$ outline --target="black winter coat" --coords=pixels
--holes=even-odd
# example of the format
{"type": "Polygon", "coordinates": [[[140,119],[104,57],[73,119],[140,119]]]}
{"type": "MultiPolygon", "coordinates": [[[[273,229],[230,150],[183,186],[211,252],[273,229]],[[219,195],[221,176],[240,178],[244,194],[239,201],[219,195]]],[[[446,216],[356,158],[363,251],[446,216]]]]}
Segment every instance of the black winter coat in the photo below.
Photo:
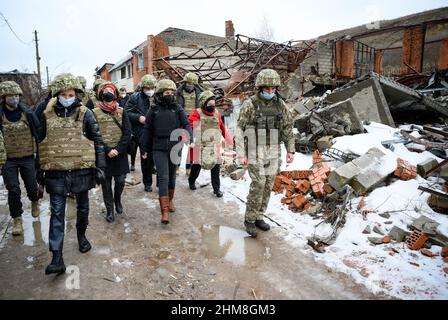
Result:
{"type": "Polygon", "coordinates": [[[121,124],[122,136],[117,146],[109,146],[105,144],[104,149],[105,147],[106,161],[107,165],[106,170],[106,176],[109,177],[113,176],[117,176],[129,173],[129,166],[127,153],[127,149],[130,142],[132,134],[131,129],[129,118],[126,111],[124,110],[121,124]],[[113,158],[108,157],[108,153],[113,149],[116,149],[119,153],[119,155],[113,158]]]}
{"type": "Polygon", "coordinates": [[[171,141],[170,138],[172,132],[177,129],[183,129],[187,131],[189,135],[189,142],[192,143],[193,139],[192,129],[188,119],[182,107],[175,103],[170,105],[166,105],[161,102],[157,102],[155,106],[148,111],[142,137],[142,154],[151,151],[149,150],[165,151],[169,151],[178,143],[183,139],[180,136],[176,141],[171,141]]]}
{"type": "MultiPolygon", "coordinates": [[[[44,175],[47,194],[55,194],[66,195],[72,192],[76,194],[90,190],[96,186],[95,175],[95,169],[82,169],[69,172],[70,171],[45,171],[44,175]]],[[[94,142],[96,157],[96,167],[105,170],[106,168],[106,162],[104,145],[102,139],[98,126],[92,111],[87,110],[84,120],[83,129],[85,137],[94,142]]],[[[81,104],[78,100],[72,106],[65,108],[58,102],[54,107],[57,116],[62,117],[73,115],[81,104]]],[[[41,126],[41,133],[39,138],[39,142],[43,141],[46,136],[46,120],[43,112],[45,108],[39,110],[38,116],[41,126]]]]}
{"type": "Polygon", "coordinates": [[[140,144],[144,125],[139,122],[140,115],[145,117],[151,107],[150,98],[142,92],[136,92],[130,97],[125,107],[129,117],[132,128],[132,132],[139,142],[140,144]]]}
{"type": "Polygon", "coordinates": [[[126,105],[131,96],[131,94],[127,93],[125,97],[123,98],[120,94],[120,97],[118,99],[118,104],[124,108],[126,105]]]}

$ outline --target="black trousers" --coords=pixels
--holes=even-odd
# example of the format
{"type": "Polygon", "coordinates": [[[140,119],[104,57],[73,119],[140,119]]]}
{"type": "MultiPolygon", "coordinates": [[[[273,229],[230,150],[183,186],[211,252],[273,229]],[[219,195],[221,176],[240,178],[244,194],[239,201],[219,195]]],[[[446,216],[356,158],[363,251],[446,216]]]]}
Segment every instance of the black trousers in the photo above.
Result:
{"type": "Polygon", "coordinates": [[[152,186],[153,182],[153,178],[152,176],[154,172],[154,165],[155,165],[153,153],[149,151],[146,159],[143,159],[141,153],[142,147],[140,143],[139,145],[140,152],[141,168],[144,186],[152,186]]]}
{"type": "Polygon", "coordinates": [[[19,177],[19,173],[24,183],[27,194],[30,201],[38,201],[38,188],[36,179],[35,160],[33,156],[28,157],[15,159],[8,159],[3,167],[3,177],[6,189],[8,190],[8,204],[11,217],[16,218],[21,216],[23,212],[21,198],[21,193],[19,177]]]}
{"type": "MultiPolygon", "coordinates": [[[[211,172],[211,177],[212,185],[213,189],[215,192],[220,190],[220,166],[221,165],[217,164],[210,170],[211,172]]],[[[190,184],[194,184],[200,173],[201,169],[201,165],[197,164],[192,164],[191,167],[191,171],[188,180],[190,184]]]]}
{"type": "Polygon", "coordinates": [[[107,212],[113,212],[114,208],[114,204],[121,201],[121,196],[123,192],[125,186],[125,182],[126,174],[123,175],[107,177],[106,176],[106,180],[102,183],[102,187],[103,197],[107,212]],[[115,185],[112,191],[112,179],[114,179],[115,185]]]}
{"type": "Polygon", "coordinates": [[[176,171],[177,165],[172,162],[170,158],[170,151],[153,151],[154,162],[156,166],[157,174],[157,180],[159,191],[159,197],[168,196],[168,189],[175,189],[176,179],[176,171]]]}
{"type": "MultiPolygon", "coordinates": [[[[50,206],[51,214],[49,232],[49,247],[50,251],[62,251],[65,232],[65,218],[66,202],[67,196],[58,194],[50,194],[50,206]]],[[[81,193],[75,194],[77,206],[77,222],[76,224],[77,232],[85,232],[88,226],[89,210],[89,202],[88,191],[86,191],[81,193]]]]}
{"type": "Polygon", "coordinates": [[[138,143],[136,138],[133,135],[132,138],[128,146],[128,154],[130,155],[131,159],[131,165],[134,166],[135,166],[135,161],[138,147],[138,143]]]}

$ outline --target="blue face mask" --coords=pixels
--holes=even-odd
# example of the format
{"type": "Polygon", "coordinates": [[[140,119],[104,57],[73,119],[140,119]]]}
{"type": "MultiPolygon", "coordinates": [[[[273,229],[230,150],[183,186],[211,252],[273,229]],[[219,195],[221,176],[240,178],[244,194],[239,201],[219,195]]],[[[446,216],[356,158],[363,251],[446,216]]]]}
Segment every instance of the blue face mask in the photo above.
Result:
{"type": "Polygon", "coordinates": [[[275,95],[275,91],[274,93],[268,93],[264,91],[263,90],[260,94],[264,99],[268,100],[272,100],[275,95]]]}
{"type": "Polygon", "coordinates": [[[72,97],[68,99],[63,98],[65,97],[59,96],[58,99],[61,105],[66,108],[70,107],[75,101],[76,97],[72,97]]]}

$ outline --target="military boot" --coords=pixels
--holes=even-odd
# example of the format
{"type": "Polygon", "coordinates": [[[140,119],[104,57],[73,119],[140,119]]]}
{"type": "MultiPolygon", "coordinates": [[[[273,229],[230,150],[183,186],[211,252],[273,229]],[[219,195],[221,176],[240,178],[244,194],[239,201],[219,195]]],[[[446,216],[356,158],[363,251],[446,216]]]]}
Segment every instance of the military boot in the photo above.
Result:
{"type": "Polygon", "coordinates": [[[91,245],[89,241],[87,239],[85,235],[85,234],[87,227],[88,226],[85,226],[77,228],[77,236],[79,248],[79,250],[81,253],[85,253],[91,250],[91,245]]]}
{"type": "Polygon", "coordinates": [[[161,212],[161,223],[164,224],[169,224],[169,196],[162,196],[164,197],[159,197],[159,200],[161,212]]]}
{"type": "Polygon", "coordinates": [[[189,169],[186,169],[186,176],[189,177],[191,172],[191,169],[187,168],[189,169]]]}
{"type": "Polygon", "coordinates": [[[216,196],[216,197],[220,198],[224,196],[223,195],[222,191],[218,190],[215,190],[214,193],[216,196]]]}
{"type": "Polygon", "coordinates": [[[22,217],[16,217],[18,218],[14,218],[13,230],[12,231],[13,236],[19,236],[23,234],[23,228],[22,217]]]}
{"type": "Polygon", "coordinates": [[[169,189],[169,211],[171,212],[175,212],[175,207],[173,201],[175,190],[176,189],[169,189]]]}
{"type": "Polygon", "coordinates": [[[257,237],[257,231],[255,223],[253,223],[245,221],[244,224],[246,228],[247,233],[252,237],[255,238],[257,237]]]}
{"type": "Polygon", "coordinates": [[[39,205],[38,201],[33,201],[31,207],[32,207],[31,209],[32,217],[37,218],[35,217],[39,217],[40,213],[39,205]]]}
{"type": "Polygon", "coordinates": [[[263,219],[259,220],[256,220],[255,222],[255,226],[264,231],[269,231],[270,229],[270,225],[266,223],[263,219]]]}
{"type": "Polygon", "coordinates": [[[53,255],[51,263],[46,267],[45,274],[47,275],[55,273],[58,274],[64,273],[66,269],[66,267],[63,260],[62,251],[52,251],[53,255]]]}

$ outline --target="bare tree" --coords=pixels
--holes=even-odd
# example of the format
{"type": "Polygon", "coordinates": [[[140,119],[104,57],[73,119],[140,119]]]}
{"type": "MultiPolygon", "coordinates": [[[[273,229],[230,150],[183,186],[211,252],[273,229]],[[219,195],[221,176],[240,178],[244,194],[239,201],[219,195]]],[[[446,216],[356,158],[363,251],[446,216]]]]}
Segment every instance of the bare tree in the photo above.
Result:
{"type": "Polygon", "coordinates": [[[271,41],[275,41],[275,37],[274,30],[267,15],[265,13],[260,21],[258,31],[256,31],[255,37],[262,40],[271,41]]]}

